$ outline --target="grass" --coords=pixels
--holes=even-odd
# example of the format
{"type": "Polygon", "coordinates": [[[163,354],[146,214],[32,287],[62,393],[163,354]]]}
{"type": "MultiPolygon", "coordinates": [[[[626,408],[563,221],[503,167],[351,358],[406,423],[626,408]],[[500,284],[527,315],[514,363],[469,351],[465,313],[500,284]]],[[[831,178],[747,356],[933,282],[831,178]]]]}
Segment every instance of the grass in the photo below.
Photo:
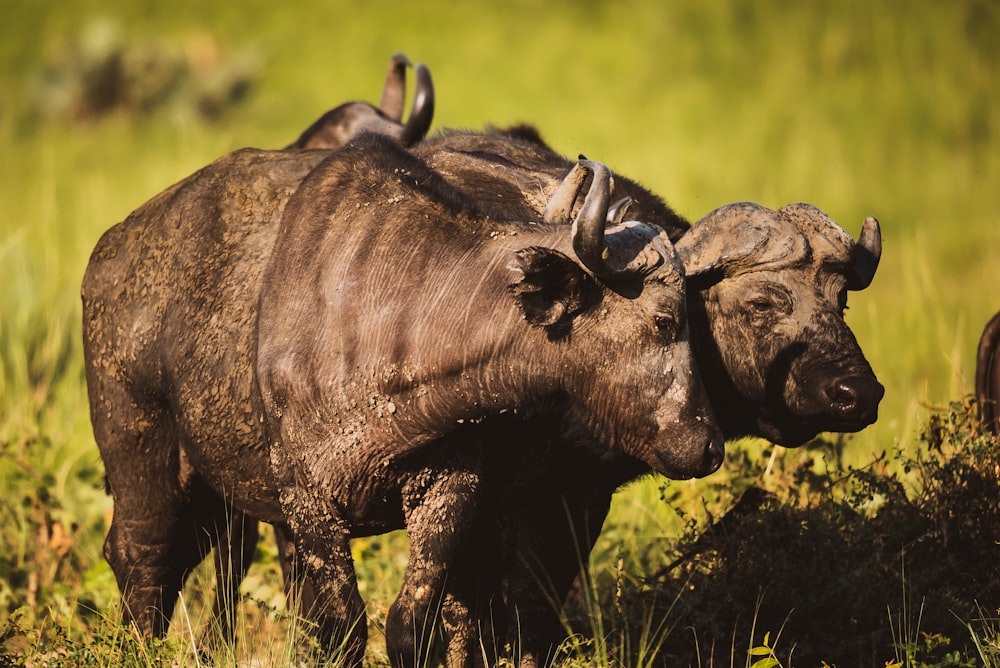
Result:
{"type": "MultiPolygon", "coordinates": [[[[128,635],[116,627],[116,585],[99,552],[111,504],[103,492],[101,464],[90,432],[80,348],[79,283],[91,249],[101,233],[151,196],[228,150],[243,146],[282,147],[323,111],[346,99],[375,99],[389,54],[401,50],[432,68],[438,93],[436,127],[533,121],[554,146],[570,155],[585,152],[651,187],[692,220],[725,202],[748,199],[772,206],[803,200],[821,207],[855,235],[866,214],[880,217],[885,239],[884,260],[872,288],[851,296],[848,320],[887,390],[878,424],[838,444],[835,458],[861,469],[887,451],[885,475],[896,474],[913,495],[917,484],[893,457],[920,453],[930,410],[971,392],[974,350],[981,328],[1000,304],[991,299],[1000,244],[1000,96],[997,76],[999,10],[985,1],[791,3],[781,0],[682,3],[510,0],[487,7],[449,3],[307,3],[291,8],[257,0],[234,4],[78,0],[53,10],[50,2],[16,1],[0,31],[0,305],[0,637],[43,664],[63,650],[99,654],[89,665],[116,665],[110,650],[128,635]],[[166,54],[143,71],[144,96],[171,63],[184,61],[194,73],[149,110],[126,105],[99,117],[75,118],[56,102],[70,94],[81,63],[115,39],[144,53],[166,54]],[[248,97],[205,118],[224,83],[249,72],[254,81],[248,97]]],[[[643,480],[620,493],[591,561],[598,595],[658,569],[681,537],[721,515],[750,483],[768,487],[795,482],[789,468],[806,464],[820,478],[834,473],[831,450],[786,451],[749,440],[733,450],[727,471],[693,484],[643,480]]],[[[684,593],[667,615],[647,619],[649,629],[597,653],[593,644],[622,628],[614,603],[600,598],[602,628],[582,628],[574,661],[600,655],[607,664],[626,662],[661,640],[690,634],[684,593]]],[[[357,543],[356,554],[373,623],[372,662],[380,664],[378,626],[398,584],[406,537],[396,534],[357,543]]],[[[281,597],[271,547],[265,542],[247,585],[249,636],[283,636],[281,597]]],[[[977,618],[968,617],[984,665],[997,662],[997,601],[982,601],[977,618]]],[[[153,649],[136,647],[125,665],[148,665],[161,659],[195,665],[181,623],[174,638],[153,649]]],[[[191,628],[198,634],[209,578],[197,573],[185,594],[191,628]]],[[[245,650],[269,665],[285,665],[290,657],[263,647],[245,650]]],[[[899,629],[907,643],[937,633],[924,614],[920,629],[899,629]]],[[[779,623],[734,646],[758,647],[766,631],[780,645],[779,623]]],[[[900,610],[898,584],[877,610],[900,610]]],[[[758,582],[766,600],[783,583],[758,582]]],[[[733,630],[743,622],[721,611],[721,623],[733,630]]],[[[790,598],[809,599],[810,590],[795,590],[790,598]]],[[[910,617],[922,602],[907,601],[910,617]]],[[[775,654],[788,666],[783,646],[775,654]]]]}

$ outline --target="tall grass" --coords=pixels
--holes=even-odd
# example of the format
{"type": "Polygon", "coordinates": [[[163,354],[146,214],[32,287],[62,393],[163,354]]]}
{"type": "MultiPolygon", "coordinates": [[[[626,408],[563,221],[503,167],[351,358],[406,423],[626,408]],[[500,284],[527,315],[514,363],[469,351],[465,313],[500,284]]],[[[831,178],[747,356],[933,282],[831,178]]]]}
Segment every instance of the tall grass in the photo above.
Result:
{"type": "MultiPolygon", "coordinates": [[[[865,215],[879,216],[884,232],[884,260],[872,288],[851,296],[848,320],[887,390],[878,424],[842,443],[845,462],[863,464],[879,451],[916,450],[928,408],[971,391],[973,355],[980,328],[1000,305],[993,295],[1000,242],[1000,86],[998,80],[1000,10],[986,0],[795,3],[779,0],[684,3],[510,0],[487,7],[462,3],[309,2],[291,6],[256,0],[235,4],[82,0],[66,4],[17,0],[0,28],[0,380],[0,619],[17,610],[20,628],[56,628],[81,642],[114,613],[117,588],[99,553],[110,504],[103,492],[100,461],[90,432],[80,345],[79,283],[91,249],[101,233],[151,196],[228,150],[246,145],[281,147],[326,109],[346,99],[376,99],[389,54],[401,50],[432,68],[438,92],[436,127],[532,121],[555,147],[572,156],[582,151],[651,187],[691,220],[726,202],[746,199],[772,206],[808,200],[856,234],[865,215]],[[111,25],[126,42],[174,51],[203,66],[251,56],[260,65],[250,98],[210,121],[178,103],[145,114],[122,111],[85,121],[44,113],[37,94],[46,69],[58,69],[111,25]]],[[[620,573],[642,573],[689,527],[730,503],[747,481],[720,474],[700,483],[639,482],[619,494],[592,561],[597,588],[613,587],[620,573]]],[[[397,583],[406,538],[396,535],[356,544],[375,633],[397,583]]],[[[265,618],[282,597],[274,579],[248,584],[265,618]]],[[[748,460],[785,456],[765,443],[749,441],[732,451],[748,460]]],[[[208,584],[197,575],[186,600],[196,610],[208,584]]],[[[265,546],[254,572],[274,566],[265,546]]]]}

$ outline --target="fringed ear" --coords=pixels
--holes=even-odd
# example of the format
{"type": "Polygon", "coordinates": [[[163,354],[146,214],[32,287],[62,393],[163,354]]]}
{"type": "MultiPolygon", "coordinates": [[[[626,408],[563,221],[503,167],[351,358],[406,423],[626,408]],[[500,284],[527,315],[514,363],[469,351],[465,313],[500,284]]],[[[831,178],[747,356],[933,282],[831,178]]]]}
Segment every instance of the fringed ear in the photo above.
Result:
{"type": "Polygon", "coordinates": [[[580,266],[563,253],[550,249],[538,247],[529,247],[516,252],[511,268],[520,272],[521,278],[509,286],[522,313],[529,324],[545,328],[551,338],[558,338],[569,333],[574,315],[585,307],[586,295],[592,288],[592,279],[580,266]]]}

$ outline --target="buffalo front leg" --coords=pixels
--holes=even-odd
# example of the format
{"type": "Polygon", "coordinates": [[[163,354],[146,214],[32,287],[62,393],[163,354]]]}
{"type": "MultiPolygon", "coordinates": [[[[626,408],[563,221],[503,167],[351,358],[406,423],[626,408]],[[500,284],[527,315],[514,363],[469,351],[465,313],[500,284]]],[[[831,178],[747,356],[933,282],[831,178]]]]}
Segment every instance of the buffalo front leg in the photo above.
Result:
{"type": "Polygon", "coordinates": [[[386,645],[393,667],[424,665],[432,648],[437,622],[441,619],[447,644],[446,665],[452,668],[472,665],[475,640],[473,613],[458,600],[445,600],[445,585],[453,560],[468,532],[478,498],[481,460],[477,450],[471,446],[444,461],[443,457],[435,466],[423,468],[409,476],[402,486],[403,508],[410,545],[408,561],[400,593],[390,608],[386,624],[386,645]]]}
{"type": "Polygon", "coordinates": [[[275,524],[274,532],[282,574],[286,599],[289,610],[296,610],[303,615],[315,607],[316,597],[312,584],[306,576],[306,571],[296,550],[294,539],[287,525],[275,524]]]}
{"type": "Polygon", "coordinates": [[[528,507],[522,506],[512,522],[517,532],[516,544],[517,558],[512,562],[509,583],[508,605],[512,615],[510,632],[517,636],[510,641],[520,646],[521,664],[526,667],[549,665],[564,633],[560,619],[560,612],[577,578],[586,569],[590,552],[599,535],[610,506],[612,492],[600,493],[596,491],[592,493],[559,495],[553,494],[528,507]]]}
{"type": "Polygon", "coordinates": [[[512,536],[507,527],[498,523],[492,514],[482,512],[477,515],[460,552],[453,561],[453,565],[449,570],[444,609],[445,624],[451,628],[449,652],[457,656],[462,652],[475,654],[476,665],[495,666],[509,652],[505,645],[507,618],[504,597],[504,576],[509,570],[509,561],[512,536]]]}
{"type": "MultiPolygon", "coordinates": [[[[285,480],[300,480],[282,486],[280,497],[282,508],[295,542],[296,550],[314,587],[315,601],[311,609],[305,611],[307,617],[317,623],[319,637],[332,661],[339,665],[354,667],[361,665],[367,642],[367,626],[364,605],[359,593],[353,561],[350,550],[350,526],[334,503],[316,493],[317,485],[304,483],[298,475],[289,475],[285,480]]],[[[282,462],[274,468],[276,473],[283,472],[281,466],[286,460],[272,451],[272,462],[282,462]]]]}

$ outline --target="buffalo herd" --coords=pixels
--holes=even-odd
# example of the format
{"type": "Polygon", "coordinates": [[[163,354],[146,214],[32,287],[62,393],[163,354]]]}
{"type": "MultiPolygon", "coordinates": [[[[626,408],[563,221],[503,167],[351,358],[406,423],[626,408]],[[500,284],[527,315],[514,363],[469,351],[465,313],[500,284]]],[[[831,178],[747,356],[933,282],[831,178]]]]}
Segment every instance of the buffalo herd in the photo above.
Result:
{"type": "Polygon", "coordinates": [[[104,551],[121,589],[125,618],[148,637],[163,636],[187,574],[213,551],[217,574],[216,613],[225,637],[232,637],[236,596],[262,521],[274,525],[289,578],[301,569],[300,604],[330,654],[360,666],[368,640],[349,539],[406,528],[410,550],[402,587],[386,618],[386,647],[393,666],[414,665],[431,628],[439,630],[447,666],[495,664],[499,647],[514,646],[521,666],[544,665],[563,637],[556,604],[567,597],[620,486],[652,472],[678,479],[708,476],[721,465],[727,440],[754,435],[793,448],[826,431],[855,432],[875,422],[883,390],[843,317],[848,295],[871,284],[882,251],[879,224],[866,218],[856,240],[814,205],[792,204],[776,209],[746,202],[723,205],[692,225],[655,194],[592,158],[568,159],[551,148],[533,126],[428,132],[435,102],[430,73],[418,64],[412,110],[403,122],[408,59],[398,54],[391,61],[380,103],[348,102],[325,114],[284,150],[243,149],[224,156],[149,200],[103,235],[92,254],[82,285],[84,350],[91,417],[115,508],[104,551]]]}

